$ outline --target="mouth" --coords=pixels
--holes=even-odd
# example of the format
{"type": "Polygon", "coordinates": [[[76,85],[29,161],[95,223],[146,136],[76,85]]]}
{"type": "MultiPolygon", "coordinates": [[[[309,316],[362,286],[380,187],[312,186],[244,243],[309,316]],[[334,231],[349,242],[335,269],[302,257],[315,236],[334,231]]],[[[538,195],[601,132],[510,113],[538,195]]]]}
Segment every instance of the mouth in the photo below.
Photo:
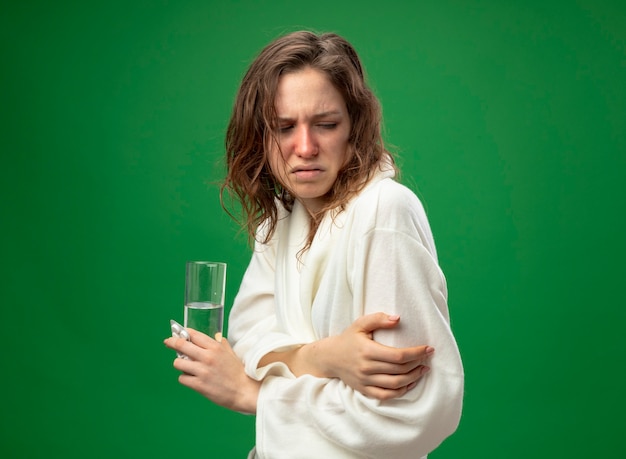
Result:
{"type": "Polygon", "coordinates": [[[308,166],[297,166],[291,169],[291,173],[294,174],[297,179],[303,180],[307,180],[313,179],[323,172],[323,169],[319,166],[313,165],[308,166]]]}
{"type": "Polygon", "coordinates": [[[293,168],[292,168],[291,172],[293,173],[306,172],[321,172],[322,170],[323,169],[319,166],[313,165],[309,165],[311,166],[297,166],[293,168]]]}

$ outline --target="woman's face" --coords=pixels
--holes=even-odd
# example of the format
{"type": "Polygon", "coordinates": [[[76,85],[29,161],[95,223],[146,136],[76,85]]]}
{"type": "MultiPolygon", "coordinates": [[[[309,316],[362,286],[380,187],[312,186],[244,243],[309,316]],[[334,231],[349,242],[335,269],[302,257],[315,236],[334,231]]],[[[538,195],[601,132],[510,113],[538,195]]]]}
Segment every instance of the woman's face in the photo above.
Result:
{"type": "Polygon", "coordinates": [[[325,196],[336,181],[340,168],[345,162],[349,153],[350,120],[344,99],[323,72],[307,67],[296,72],[286,74],[280,77],[275,103],[278,120],[278,126],[276,134],[278,145],[272,145],[269,151],[269,162],[272,173],[282,185],[311,211],[318,211],[325,203],[325,196]]]}

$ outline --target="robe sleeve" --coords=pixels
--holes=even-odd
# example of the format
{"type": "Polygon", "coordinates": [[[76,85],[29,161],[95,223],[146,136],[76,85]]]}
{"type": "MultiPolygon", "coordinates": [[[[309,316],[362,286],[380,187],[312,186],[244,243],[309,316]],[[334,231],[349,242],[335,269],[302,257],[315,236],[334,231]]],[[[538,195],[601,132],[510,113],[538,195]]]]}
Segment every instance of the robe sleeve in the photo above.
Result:
{"type": "Polygon", "coordinates": [[[352,282],[356,301],[361,301],[364,313],[383,311],[401,315],[400,327],[375,333],[375,340],[394,347],[427,344],[436,349],[429,363],[431,371],[421,378],[416,387],[401,398],[387,401],[379,401],[365,396],[349,387],[340,380],[317,378],[307,375],[295,378],[287,372],[281,375],[269,375],[263,380],[257,406],[257,454],[261,457],[326,457],[341,458],[368,457],[419,458],[427,455],[457,428],[460,419],[463,393],[463,370],[457,345],[449,325],[445,279],[438,265],[427,221],[420,204],[410,199],[405,203],[391,195],[389,201],[373,206],[384,210],[371,216],[371,225],[365,229],[355,242],[352,282]]]}
{"type": "Polygon", "coordinates": [[[290,374],[288,368],[284,363],[276,362],[261,368],[257,368],[261,358],[270,352],[286,350],[304,344],[300,339],[289,335],[280,330],[277,321],[275,306],[275,245],[256,242],[251,260],[246,270],[239,290],[230,313],[229,320],[228,339],[233,345],[233,350],[242,360],[247,375],[256,380],[260,380],[267,374],[271,372],[278,374],[290,374]]]}

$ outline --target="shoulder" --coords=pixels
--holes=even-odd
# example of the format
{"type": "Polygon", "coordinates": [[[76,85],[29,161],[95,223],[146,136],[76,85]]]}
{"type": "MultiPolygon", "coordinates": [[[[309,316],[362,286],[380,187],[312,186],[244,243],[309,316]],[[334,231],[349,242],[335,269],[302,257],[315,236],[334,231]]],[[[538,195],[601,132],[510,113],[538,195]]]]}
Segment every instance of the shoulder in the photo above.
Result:
{"type": "Polygon", "coordinates": [[[355,209],[360,213],[370,213],[375,214],[380,218],[399,216],[405,216],[413,218],[425,219],[426,215],[422,203],[413,191],[391,178],[385,178],[365,188],[361,194],[355,199],[354,204],[355,209]]]}
{"type": "Polygon", "coordinates": [[[385,178],[365,188],[362,193],[353,201],[350,211],[354,225],[360,227],[364,233],[370,233],[376,231],[381,231],[401,233],[427,246],[430,251],[434,253],[434,242],[426,213],[421,201],[413,191],[391,178],[385,178]]]}

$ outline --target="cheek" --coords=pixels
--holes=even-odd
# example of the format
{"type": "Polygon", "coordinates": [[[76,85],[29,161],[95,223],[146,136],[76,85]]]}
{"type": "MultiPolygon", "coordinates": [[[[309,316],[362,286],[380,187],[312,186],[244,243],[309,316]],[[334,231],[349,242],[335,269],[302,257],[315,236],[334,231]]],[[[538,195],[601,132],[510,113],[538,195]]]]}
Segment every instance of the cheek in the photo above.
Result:
{"type": "Polygon", "coordinates": [[[350,132],[346,131],[342,137],[341,141],[342,147],[342,151],[344,152],[344,156],[347,163],[352,157],[353,153],[353,147],[350,141],[350,132]]]}
{"type": "Polygon", "coordinates": [[[281,153],[279,149],[275,146],[268,154],[268,162],[270,169],[270,171],[274,177],[276,179],[284,185],[284,178],[286,175],[286,162],[281,153]]]}
{"type": "Polygon", "coordinates": [[[346,142],[343,146],[342,148],[343,154],[341,164],[342,167],[348,166],[354,157],[354,149],[352,145],[352,144],[346,142]]]}
{"type": "Polygon", "coordinates": [[[278,138],[279,139],[272,140],[268,148],[269,153],[269,157],[272,163],[277,164],[285,164],[287,161],[287,149],[284,141],[282,141],[278,138]]]}

